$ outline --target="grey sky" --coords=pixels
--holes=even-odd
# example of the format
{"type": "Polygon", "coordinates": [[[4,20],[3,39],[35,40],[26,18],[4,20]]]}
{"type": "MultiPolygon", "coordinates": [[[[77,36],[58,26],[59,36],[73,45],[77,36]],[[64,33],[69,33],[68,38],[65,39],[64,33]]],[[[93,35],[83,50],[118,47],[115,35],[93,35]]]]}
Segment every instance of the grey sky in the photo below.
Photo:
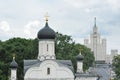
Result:
{"type": "Polygon", "coordinates": [[[120,4],[119,6],[120,0],[0,0],[0,39],[2,40],[6,40],[13,37],[33,38],[35,38],[38,31],[40,29],[44,26],[45,22],[44,15],[45,17],[46,12],[48,12],[49,16],[49,25],[56,31],[58,31],[64,34],[71,35],[75,41],[83,44],[83,42],[84,38],[88,38],[90,33],[91,33],[94,23],[94,17],[98,18],[97,19],[97,25],[99,29],[99,31],[102,35],[102,38],[106,38],[107,40],[107,47],[108,45],[107,52],[109,53],[111,49],[118,49],[120,52],[120,36],[119,38],[120,30],[120,22],[119,24],[120,18],[120,4]]]}

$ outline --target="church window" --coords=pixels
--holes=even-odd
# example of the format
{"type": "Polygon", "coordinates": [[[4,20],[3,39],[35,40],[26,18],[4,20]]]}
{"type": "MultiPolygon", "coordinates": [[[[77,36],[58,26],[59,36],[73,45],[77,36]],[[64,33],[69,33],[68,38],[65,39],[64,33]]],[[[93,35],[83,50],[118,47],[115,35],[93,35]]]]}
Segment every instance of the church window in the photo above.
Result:
{"type": "Polygon", "coordinates": [[[50,68],[47,68],[47,75],[50,75],[50,68]]]}
{"type": "Polygon", "coordinates": [[[48,43],[47,45],[47,52],[48,50],[48,43]]]}

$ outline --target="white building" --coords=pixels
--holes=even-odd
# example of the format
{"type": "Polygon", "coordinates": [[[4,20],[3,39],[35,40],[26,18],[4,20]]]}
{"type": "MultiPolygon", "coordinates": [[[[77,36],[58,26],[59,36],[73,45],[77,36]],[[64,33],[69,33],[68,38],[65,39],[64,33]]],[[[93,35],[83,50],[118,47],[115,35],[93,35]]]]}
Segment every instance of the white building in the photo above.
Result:
{"type": "MultiPolygon", "coordinates": [[[[48,24],[48,19],[46,19],[46,23],[44,28],[43,28],[38,32],[39,46],[38,45],[39,51],[37,59],[33,60],[24,60],[24,80],[97,80],[97,76],[92,74],[87,74],[83,73],[83,56],[80,54],[76,57],[77,61],[77,73],[75,73],[71,60],[57,60],[55,54],[55,34],[54,30],[51,29],[48,24]]],[[[10,79],[13,80],[15,79],[10,79]]],[[[13,73],[12,75],[14,75],[13,73]]]]}
{"type": "Polygon", "coordinates": [[[110,54],[108,54],[106,58],[106,62],[112,64],[112,60],[115,58],[113,57],[118,55],[118,50],[116,49],[112,49],[110,54]]]}
{"type": "Polygon", "coordinates": [[[84,39],[84,45],[91,49],[93,51],[95,59],[95,61],[100,61],[105,62],[106,60],[106,39],[102,39],[101,41],[101,38],[100,33],[98,31],[98,27],[96,25],[96,17],[95,19],[95,23],[93,29],[93,31],[90,36],[90,40],[88,39],[84,39]]]}

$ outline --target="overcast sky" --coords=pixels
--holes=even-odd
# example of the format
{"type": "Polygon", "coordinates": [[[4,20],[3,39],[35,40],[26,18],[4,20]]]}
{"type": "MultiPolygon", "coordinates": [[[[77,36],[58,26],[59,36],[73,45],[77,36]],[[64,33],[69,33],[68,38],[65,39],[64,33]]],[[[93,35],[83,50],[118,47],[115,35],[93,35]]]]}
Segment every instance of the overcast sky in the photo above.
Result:
{"type": "Polygon", "coordinates": [[[34,38],[37,36],[37,32],[45,25],[45,16],[46,12],[48,12],[49,18],[49,26],[55,30],[63,34],[71,35],[74,41],[78,42],[82,44],[83,44],[84,38],[89,38],[89,35],[92,31],[94,23],[94,17],[98,18],[97,19],[97,26],[101,35],[102,38],[106,38],[107,40],[107,53],[110,53],[110,50],[113,49],[118,49],[120,52],[120,4],[119,6],[120,0],[0,0],[0,40],[7,40],[14,37],[30,38],[34,38]]]}

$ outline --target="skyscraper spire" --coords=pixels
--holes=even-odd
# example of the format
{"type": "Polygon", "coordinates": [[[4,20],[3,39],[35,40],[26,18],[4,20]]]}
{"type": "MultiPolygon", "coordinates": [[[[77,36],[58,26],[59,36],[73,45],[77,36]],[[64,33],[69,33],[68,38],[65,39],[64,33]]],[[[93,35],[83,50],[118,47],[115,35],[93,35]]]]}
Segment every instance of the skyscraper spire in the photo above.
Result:
{"type": "Polygon", "coordinates": [[[96,17],[94,17],[94,23],[93,32],[95,35],[98,31],[97,30],[96,21],[96,17]]]}
{"type": "Polygon", "coordinates": [[[96,27],[96,16],[94,19],[94,27],[96,27]]]}

